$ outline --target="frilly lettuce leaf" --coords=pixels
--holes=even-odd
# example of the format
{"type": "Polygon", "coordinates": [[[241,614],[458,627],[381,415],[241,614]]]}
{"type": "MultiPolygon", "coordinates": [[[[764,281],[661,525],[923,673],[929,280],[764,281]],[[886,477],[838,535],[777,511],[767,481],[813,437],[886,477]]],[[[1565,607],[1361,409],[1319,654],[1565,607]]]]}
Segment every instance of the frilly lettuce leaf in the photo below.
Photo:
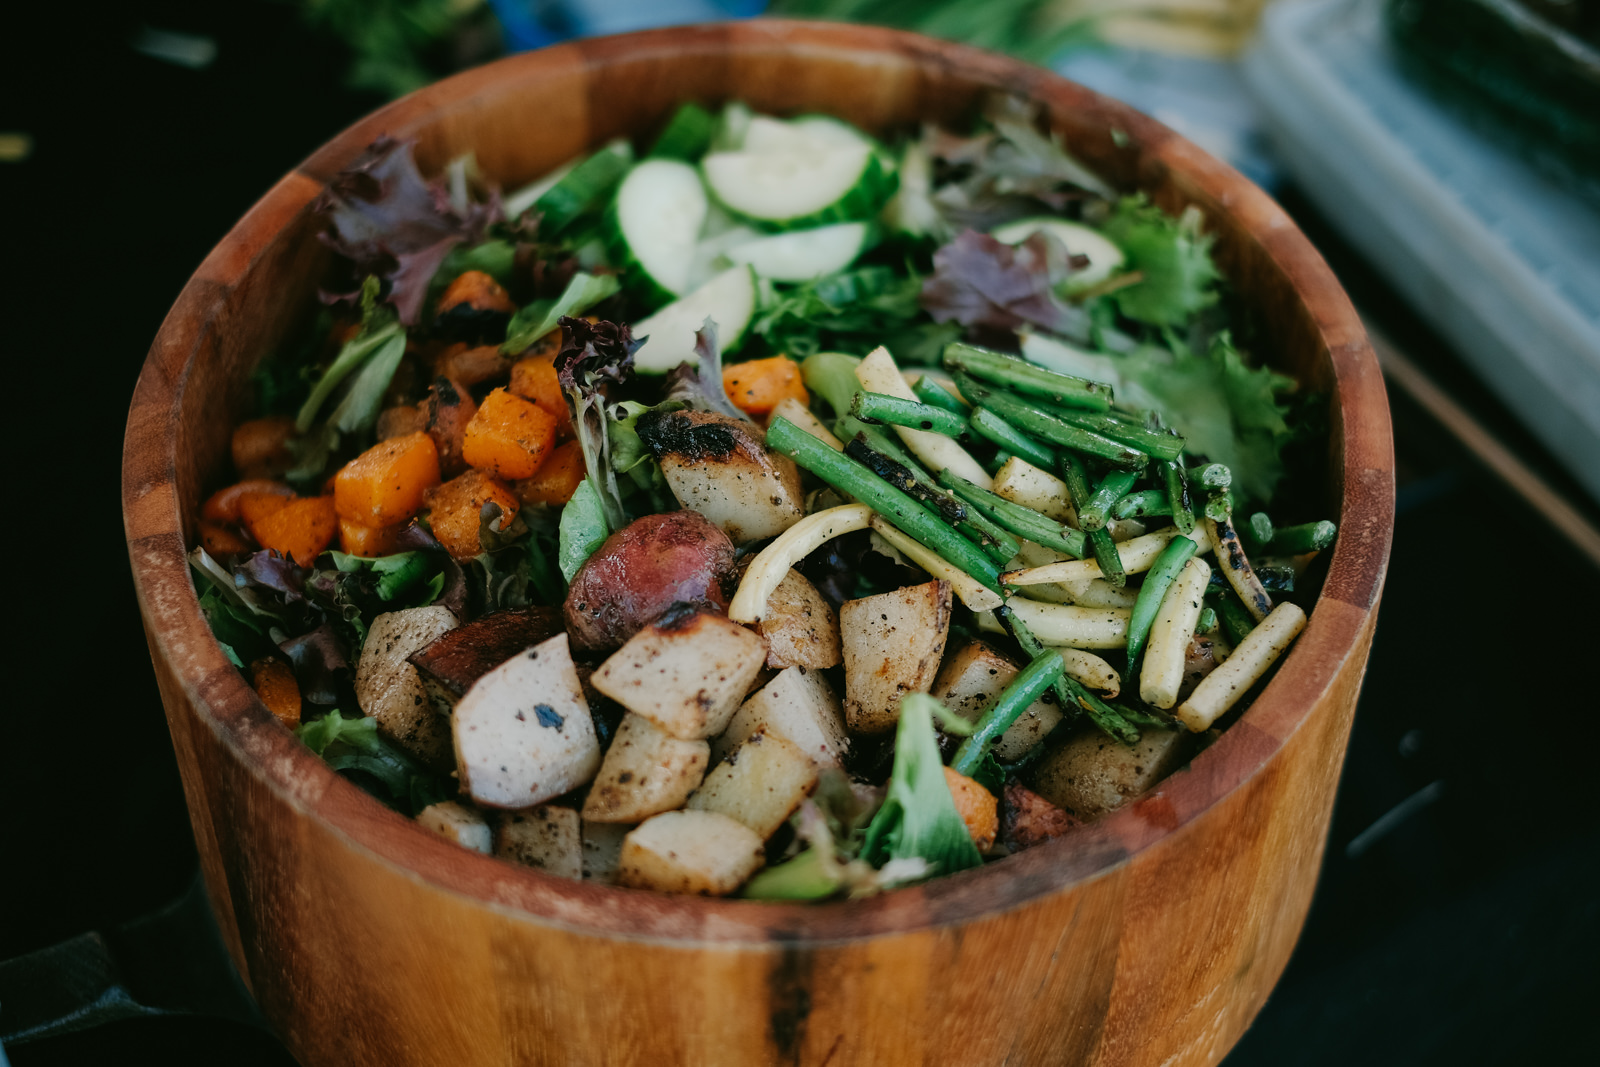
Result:
{"type": "Polygon", "coordinates": [[[1209,253],[1214,239],[1199,232],[1200,215],[1191,211],[1176,219],[1166,214],[1142,193],[1121,199],[1101,230],[1127,254],[1127,270],[1141,272],[1143,280],[1109,294],[1120,312],[1130,319],[1157,326],[1176,326],[1217,300],[1216,283],[1221,279],[1209,253]]]}
{"type": "Polygon", "coordinates": [[[335,708],[322,718],[300,726],[295,733],[309,748],[336,770],[359,773],[377,784],[383,790],[379,797],[407,814],[415,816],[422,808],[449,798],[455,791],[445,777],[428,772],[378,734],[376,720],[369,717],[346,717],[335,708]]]}

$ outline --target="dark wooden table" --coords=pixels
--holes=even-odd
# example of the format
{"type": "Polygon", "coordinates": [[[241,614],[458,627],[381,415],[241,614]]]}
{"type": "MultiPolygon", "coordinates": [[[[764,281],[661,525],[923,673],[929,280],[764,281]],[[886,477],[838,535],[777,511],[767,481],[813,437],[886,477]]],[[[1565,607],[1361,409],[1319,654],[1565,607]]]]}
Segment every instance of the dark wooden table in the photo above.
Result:
{"type": "MultiPolygon", "coordinates": [[[[0,332],[10,374],[12,470],[5,575],[12,615],[0,776],[8,816],[0,822],[0,961],[97,929],[128,950],[171,932],[177,942],[128,983],[150,1003],[194,985],[212,986],[219,1011],[236,1010],[201,924],[184,917],[127,925],[181,896],[194,880],[194,847],[128,576],[116,501],[123,420],[137,370],[171,300],[211,246],[278,175],[378,101],[341,89],[339,51],[312,41],[285,4],[135,1],[100,19],[77,8],[34,11],[35,25],[8,27],[0,131],[29,131],[36,145],[28,161],[0,165],[4,315],[0,332]],[[140,56],[127,43],[141,25],[208,33],[218,44],[217,60],[201,71],[140,56]]],[[[1228,1065],[1558,1062],[1588,1043],[1581,1026],[1600,942],[1600,832],[1589,810],[1587,724],[1600,702],[1593,681],[1600,569],[1402,390],[1391,390],[1401,485],[1390,579],[1315,904],[1295,957],[1269,1004],[1228,1065]]],[[[1291,189],[1283,198],[1374,322],[1477,423],[1593,524],[1597,510],[1497,402],[1291,189]]],[[[111,1062],[291,1064],[273,1037],[235,1020],[148,1016],[6,1049],[15,1066],[111,1062]]]]}

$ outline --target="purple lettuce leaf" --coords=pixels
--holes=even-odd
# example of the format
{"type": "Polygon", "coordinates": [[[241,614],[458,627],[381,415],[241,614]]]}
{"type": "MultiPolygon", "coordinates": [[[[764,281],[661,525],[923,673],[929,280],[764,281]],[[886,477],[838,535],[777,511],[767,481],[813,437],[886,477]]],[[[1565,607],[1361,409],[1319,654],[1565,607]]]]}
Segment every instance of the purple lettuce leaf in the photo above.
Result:
{"type": "Polygon", "coordinates": [[[1071,337],[1087,335],[1088,322],[1085,312],[1062,301],[1054,290],[1072,269],[1073,259],[1059,239],[1046,232],[1037,232],[1016,247],[972,230],[965,230],[933,254],[934,273],[922,283],[921,304],[937,322],[955,321],[965,326],[1015,330],[1027,323],[1071,337]]]}
{"type": "Polygon", "coordinates": [[[696,334],[695,352],[699,360],[698,364],[683,362],[667,374],[665,380],[665,402],[676,401],[692,409],[726,415],[745,421],[751,421],[748,415],[733,404],[727,397],[723,383],[721,358],[715,322],[708,318],[696,334]]]}
{"type": "Polygon", "coordinates": [[[564,340],[555,362],[559,382],[565,395],[585,461],[587,478],[598,494],[608,529],[617,531],[629,522],[611,457],[606,387],[624,382],[631,375],[635,352],[640,344],[633,339],[628,325],[602,320],[594,323],[568,316],[560,319],[564,340]]]}

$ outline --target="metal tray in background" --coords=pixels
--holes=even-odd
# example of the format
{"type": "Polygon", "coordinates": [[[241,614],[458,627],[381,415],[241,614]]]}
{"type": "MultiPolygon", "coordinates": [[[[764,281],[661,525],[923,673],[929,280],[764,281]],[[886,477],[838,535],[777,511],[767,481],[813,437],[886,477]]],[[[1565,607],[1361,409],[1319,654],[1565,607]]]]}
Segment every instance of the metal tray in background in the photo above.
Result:
{"type": "Polygon", "coordinates": [[[1495,390],[1595,498],[1600,500],[1600,213],[1443,110],[1401,73],[1384,29],[1382,0],[1291,0],[1269,7],[1244,68],[1276,147],[1298,185],[1495,390]]]}

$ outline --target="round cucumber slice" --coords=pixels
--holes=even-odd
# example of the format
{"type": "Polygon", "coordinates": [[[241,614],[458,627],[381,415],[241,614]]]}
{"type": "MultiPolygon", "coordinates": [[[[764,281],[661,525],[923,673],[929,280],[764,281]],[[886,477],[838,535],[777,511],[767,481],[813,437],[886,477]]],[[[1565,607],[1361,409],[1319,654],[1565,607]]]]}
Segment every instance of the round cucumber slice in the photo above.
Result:
{"type": "Polygon", "coordinates": [[[1096,230],[1082,224],[1051,217],[1035,217],[1000,226],[990,232],[992,237],[1006,244],[1019,244],[1040,230],[1046,230],[1062,241],[1070,253],[1084,255],[1089,258],[1088,266],[1069,275],[1065,288],[1068,292],[1081,291],[1102,282],[1122,267],[1126,257],[1120,248],[1096,230]]]}
{"type": "Polygon", "coordinates": [[[827,116],[817,115],[804,116],[788,121],[757,115],[751,118],[745,132],[742,151],[765,154],[798,151],[814,151],[863,145],[876,146],[871,138],[847,123],[827,116]]]}
{"type": "Polygon", "coordinates": [[[871,217],[895,190],[896,178],[886,170],[874,146],[864,144],[807,151],[710,153],[702,162],[702,168],[711,193],[729,210],[768,227],[792,229],[871,217]]]}
{"type": "Polygon", "coordinates": [[[635,354],[635,368],[639,373],[664,374],[683,362],[695,360],[695,335],[708,317],[717,324],[719,341],[723,353],[733,352],[742,341],[754,312],[756,301],[756,282],[751,269],[742,263],[721,273],[699,288],[632,325],[632,336],[648,338],[635,354]]]}
{"type": "Polygon", "coordinates": [[[728,248],[725,254],[731,262],[749,264],[760,277],[783,282],[802,282],[845,269],[867,248],[873,227],[861,222],[850,222],[803,230],[794,230],[763,237],[728,248]]]}
{"type": "Polygon", "coordinates": [[[695,249],[708,209],[708,200],[698,172],[692,165],[677,160],[653,159],[634,166],[623,180],[608,215],[613,242],[623,266],[666,300],[686,293],[695,249]]]}

